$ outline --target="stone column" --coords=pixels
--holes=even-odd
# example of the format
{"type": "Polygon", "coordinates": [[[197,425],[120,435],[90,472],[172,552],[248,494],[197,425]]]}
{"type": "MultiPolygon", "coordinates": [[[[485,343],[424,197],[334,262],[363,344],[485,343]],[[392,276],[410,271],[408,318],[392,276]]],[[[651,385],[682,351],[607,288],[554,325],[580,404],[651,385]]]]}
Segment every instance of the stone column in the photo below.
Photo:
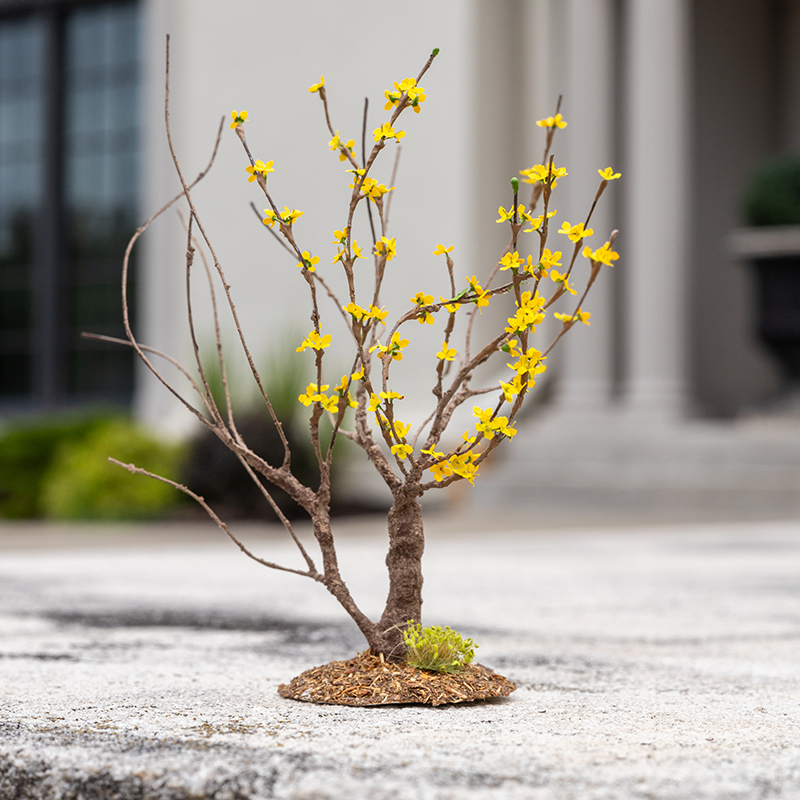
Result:
{"type": "Polygon", "coordinates": [[[688,0],[632,0],[627,3],[626,58],[627,86],[626,153],[624,183],[627,203],[624,229],[618,244],[621,254],[620,269],[625,269],[626,297],[626,410],[633,416],[647,422],[664,422],[682,417],[686,404],[686,272],[689,266],[689,205],[688,88],[689,26],[688,0]]]}
{"type": "MultiPolygon", "coordinates": [[[[614,114],[613,75],[614,29],[612,0],[566,0],[564,5],[567,46],[566,75],[563,110],[569,126],[561,133],[562,145],[555,145],[556,163],[567,167],[570,173],[564,181],[565,194],[554,204],[559,210],[556,223],[567,219],[573,224],[584,221],[601,180],[597,170],[614,164],[612,159],[614,114]]],[[[590,328],[575,326],[559,345],[564,347],[556,356],[559,372],[557,412],[593,416],[608,410],[613,384],[613,325],[612,284],[614,269],[603,269],[583,307],[592,313],[590,328]]],[[[618,185],[610,183],[588,226],[596,232],[586,242],[597,248],[609,237],[612,224],[613,195],[618,185]]],[[[580,255],[572,272],[579,295],[589,274],[589,262],[580,255]]],[[[564,252],[563,262],[565,269],[574,246],[564,235],[551,236],[550,247],[564,252]]],[[[561,297],[557,311],[572,310],[573,298],[561,297]]]]}

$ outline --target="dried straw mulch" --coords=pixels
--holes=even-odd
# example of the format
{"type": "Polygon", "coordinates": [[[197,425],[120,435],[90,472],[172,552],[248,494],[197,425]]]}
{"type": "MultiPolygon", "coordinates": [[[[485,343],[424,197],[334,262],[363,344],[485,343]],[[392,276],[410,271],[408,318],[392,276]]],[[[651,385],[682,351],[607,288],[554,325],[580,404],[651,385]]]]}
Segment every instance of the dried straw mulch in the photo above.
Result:
{"type": "Polygon", "coordinates": [[[366,651],[346,661],[336,661],[307,670],[287,684],[281,684],[278,689],[280,695],[286,698],[318,703],[358,706],[371,706],[395,704],[428,704],[436,706],[448,703],[460,703],[509,695],[516,687],[513,682],[481,665],[471,663],[459,672],[448,674],[420,670],[403,664],[390,663],[366,651]]]}

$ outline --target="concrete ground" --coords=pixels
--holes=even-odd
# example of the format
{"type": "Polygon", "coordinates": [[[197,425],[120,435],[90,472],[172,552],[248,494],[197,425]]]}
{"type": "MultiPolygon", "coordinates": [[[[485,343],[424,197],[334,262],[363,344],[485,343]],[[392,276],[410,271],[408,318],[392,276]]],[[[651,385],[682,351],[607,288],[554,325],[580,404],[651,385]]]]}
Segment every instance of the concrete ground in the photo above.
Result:
{"type": "MultiPolygon", "coordinates": [[[[678,525],[618,524],[595,528],[543,527],[499,517],[429,523],[425,571],[425,623],[450,625],[478,641],[478,660],[517,681],[518,690],[508,699],[464,706],[359,708],[314,705],[281,699],[276,687],[310,666],[349,656],[364,646],[359,634],[320,586],[290,574],[272,572],[248,560],[210,525],[50,528],[20,525],[0,527],[0,798],[85,798],[157,800],[260,798],[382,800],[659,798],[800,798],[800,522],[689,523],[678,525]]],[[[380,520],[360,520],[340,532],[343,573],[362,608],[375,615],[385,595],[382,566],[384,537],[380,520]]],[[[241,525],[236,529],[260,555],[294,565],[300,560],[278,532],[241,525]]]]}

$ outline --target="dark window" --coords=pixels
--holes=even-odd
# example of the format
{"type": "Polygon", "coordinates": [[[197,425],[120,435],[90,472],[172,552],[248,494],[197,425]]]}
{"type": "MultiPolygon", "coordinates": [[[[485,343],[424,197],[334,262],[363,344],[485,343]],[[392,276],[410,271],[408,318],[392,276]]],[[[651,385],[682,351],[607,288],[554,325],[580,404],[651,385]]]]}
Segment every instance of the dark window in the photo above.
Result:
{"type": "Polygon", "coordinates": [[[139,83],[138,10],[136,2],[79,4],[62,2],[52,5],[37,3],[36,13],[0,17],[0,404],[6,408],[48,407],[102,400],[128,404],[133,390],[133,357],[128,348],[80,338],[83,331],[121,337],[120,276],[123,250],[137,223],[139,187],[138,87],[139,83]]]}

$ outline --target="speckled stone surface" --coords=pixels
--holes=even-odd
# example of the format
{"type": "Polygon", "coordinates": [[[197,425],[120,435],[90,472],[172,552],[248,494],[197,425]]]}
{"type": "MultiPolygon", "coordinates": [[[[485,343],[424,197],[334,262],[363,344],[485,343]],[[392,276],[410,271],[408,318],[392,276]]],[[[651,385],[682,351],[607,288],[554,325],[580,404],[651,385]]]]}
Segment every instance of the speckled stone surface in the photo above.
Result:
{"type": "MultiPolygon", "coordinates": [[[[670,798],[800,798],[800,523],[762,523],[555,531],[430,528],[425,566],[425,623],[450,625],[478,641],[478,660],[503,672],[520,687],[510,698],[465,706],[356,708],[312,705],[281,699],[276,687],[310,666],[350,656],[363,646],[360,635],[318,584],[257,566],[209,529],[127,529],[106,535],[95,528],[56,533],[6,525],[0,532],[0,798],[161,800],[257,798],[379,800],[670,798]]],[[[343,573],[364,610],[376,614],[384,598],[383,529],[364,523],[341,537],[343,573]]],[[[245,526],[241,533],[260,554],[291,564],[299,561],[283,538],[245,526]]]]}

